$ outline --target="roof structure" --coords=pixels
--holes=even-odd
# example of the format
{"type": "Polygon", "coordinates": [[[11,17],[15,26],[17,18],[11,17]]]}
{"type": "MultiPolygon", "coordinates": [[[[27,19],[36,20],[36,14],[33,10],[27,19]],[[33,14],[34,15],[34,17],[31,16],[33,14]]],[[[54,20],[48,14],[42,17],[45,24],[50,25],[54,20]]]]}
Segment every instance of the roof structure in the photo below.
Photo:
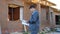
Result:
{"type": "Polygon", "coordinates": [[[53,3],[46,0],[25,0],[25,2],[30,3],[39,3],[43,5],[50,6],[55,6],[57,5],[53,3]]]}

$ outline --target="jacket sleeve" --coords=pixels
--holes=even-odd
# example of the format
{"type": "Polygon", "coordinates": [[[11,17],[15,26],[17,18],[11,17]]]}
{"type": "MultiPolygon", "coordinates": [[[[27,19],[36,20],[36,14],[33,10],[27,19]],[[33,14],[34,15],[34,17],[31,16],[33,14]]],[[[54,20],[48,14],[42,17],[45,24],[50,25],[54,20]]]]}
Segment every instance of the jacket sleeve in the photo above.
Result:
{"type": "Polygon", "coordinates": [[[38,21],[39,16],[38,12],[35,12],[31,17],[29,21],[30,24],[32,24],[36,23],[37,19],[38,21]]]}

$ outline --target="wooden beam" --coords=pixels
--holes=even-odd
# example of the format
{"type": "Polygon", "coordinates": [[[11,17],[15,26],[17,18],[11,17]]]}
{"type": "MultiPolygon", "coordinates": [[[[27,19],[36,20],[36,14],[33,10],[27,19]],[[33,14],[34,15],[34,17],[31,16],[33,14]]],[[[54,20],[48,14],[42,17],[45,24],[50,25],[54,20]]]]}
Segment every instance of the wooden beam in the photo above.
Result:
{"type": "Polygon", "coordinates": [[[45,1],[48,2],[49,4],[53,4],[51,5],[55,6],[57,5],[49,1],[45,1]]]}
{"type": "Polygon", "coordinates": [[[10,4],[7,6],[14,8],[19,7],[19,6],[14,4],[10,4]]]}
{"type": "Polygon", "coordinates": [[[48,1],[40,1],[39,3],[46,6],[55,6],[57,5],[48,1]]]}

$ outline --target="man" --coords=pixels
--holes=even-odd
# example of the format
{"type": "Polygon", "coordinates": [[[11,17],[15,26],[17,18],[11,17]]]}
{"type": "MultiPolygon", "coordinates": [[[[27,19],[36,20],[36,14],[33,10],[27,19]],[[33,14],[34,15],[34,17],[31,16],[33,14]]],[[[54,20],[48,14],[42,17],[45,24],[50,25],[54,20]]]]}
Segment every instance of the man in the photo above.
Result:
{"type": "Polygon", "coordinates": [[[31,34],[38,34],[39,28],[39,14],[37,10],[36,9],[36,5],[31,5],[29,9],[30,9],[31,12],[32,10],[32,14],[30,20],[28,21],[29,23],[29,29],[31,32],[31,34]]]}

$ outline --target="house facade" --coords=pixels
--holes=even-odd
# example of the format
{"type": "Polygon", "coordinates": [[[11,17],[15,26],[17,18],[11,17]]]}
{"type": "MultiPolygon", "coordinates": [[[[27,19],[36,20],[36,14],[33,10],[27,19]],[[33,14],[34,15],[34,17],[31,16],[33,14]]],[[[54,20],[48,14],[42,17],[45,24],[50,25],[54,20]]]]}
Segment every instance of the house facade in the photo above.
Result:
{"type": "MultiPolygon", "coordinates": [[[[37,4],[37,7],[36,8],[39,11],[39,16],[40,18],[39,19],[40,19],[40,26],[41,26],[40,29],[46,28],[45,27],[53,27],[54,26],[55,27],[56,26],[55,18],[54,17],[55,17],[55,15],[60,15],[60,13],[54,12],[54,10],[50,6],[55,6],[56,5],[50,2],[46,1],[47,2],[47,4],[46,3],[44,4],[44,3],[42,3],[43,1],[41,1],[41,3],[38,3],[38,1],[35,3],[35,1],[32,2],[30,0],[0,0],[0,15],[1,17],[0,18],[1,31],[2,31],[2,34],[5,34],[6,32],[16,32],[16,31],[23,32],[24,31],[24,26],[22,25],[22,21],[20,21],[24,19],[24,20],[29,20],[30,17],[31,16],[31,13],[29,9],[29,7],[31,4],[37,4]],[[53,16],[53,17],[52,16],[53,16]]],[[[26,28],[29,28],[26,26],[26,28]]],[[[45,1],[44,2],[45,2],[45,1]]]]}
{"type": "Polygon", "coordinates": [[[53,8],[52,8],[53,10],[52,14],[53,12],[53,17],[54,21],[53,22],[55,23],[55,27],[60,27],[60,10],[53,8]]]}

